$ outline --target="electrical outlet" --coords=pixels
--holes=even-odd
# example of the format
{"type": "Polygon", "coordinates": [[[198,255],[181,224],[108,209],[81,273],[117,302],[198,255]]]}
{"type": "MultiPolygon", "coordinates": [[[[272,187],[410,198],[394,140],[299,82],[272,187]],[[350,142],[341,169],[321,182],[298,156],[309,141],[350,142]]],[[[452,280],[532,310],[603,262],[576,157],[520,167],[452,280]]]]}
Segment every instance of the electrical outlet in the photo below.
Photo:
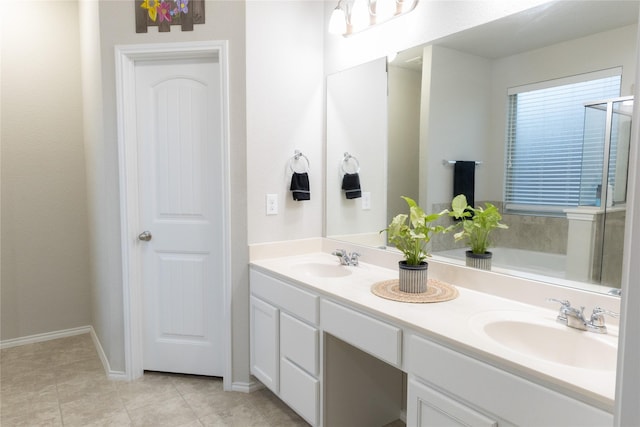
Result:
{"type": "Polygon", "coordinates": [[[266,215],[277,215],[278,213],[278,195],[276,194],[266,194],[266,215]]]}
{"type": "Polygon", "coordinates": [[[363,192],[362,195],[362,202],[361,200],[362,206],[362,210],[370,210],[371,208],[371,192],[363,192]]]}

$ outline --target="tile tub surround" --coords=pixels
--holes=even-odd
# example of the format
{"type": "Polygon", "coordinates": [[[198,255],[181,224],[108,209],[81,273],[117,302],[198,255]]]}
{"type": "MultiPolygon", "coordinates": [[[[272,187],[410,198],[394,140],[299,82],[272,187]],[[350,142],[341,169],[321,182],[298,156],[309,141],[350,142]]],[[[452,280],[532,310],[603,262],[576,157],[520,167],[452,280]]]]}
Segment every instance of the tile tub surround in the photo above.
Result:
{"type": "MultiPolygon", "coordinates": [[[[567,245],[569,222],[565,216],[552,216],[505,213],[502,201],[487,201],[497,207],[502,215],[502,222],[510,227],[506,230],[497,229],[492,232],[492,238],[494,246],[521,249],[542,252],[562,254],[567,254],[567,245]]],[[[432,240],[434,252],[464,247],[464,242],[455,242],[451,235],[443,234],[436,234],[432,240]]],[[[433,204],[433,212],[439,212],[445,209],[451,209],[451,203],[445,203],[433,204]]],[[[445,217],[440,220],[441,224],[446,226],[456,224],[451,217],[445,217]]],[[[485,206],[486,201],[477,201],[476,206],[485,206]]]]}
{"type": "Polygon", "coordinates": [[[304,426],[309,425],[265,388],[253,393],[225,392],[222,388],[222,379],[218,378],[146,372],[141,379],[130,382],[109,380],[106,376],[89,334],[75,336],[0,350],[0,423],[3,427],[22,426],[77,426],[98,425],[129,426],[143,425],[164,426],[266,426],[304,426]]]}
{"type": "MultiPolygon", "coordinates": [[[[448,303],[428,305],[409,305],[381,299],[370,293],[370,287],[375,281],[397,278],[397,260],[402,259],[400,254],[357,247],[325,239],[297,241],[292,256],[283,256],[287,243],[276,243],[271,252],[279,254],[281,258],[265,258],[269,251],[266,244],[251,251],[253,265],[294,281],[322,295],[347,302],[375,315],[409,327],[474,357],[611,412],[615,391],[615,372],[582,370],[514,354],[495,344],[482,339],[472,332],[468,324],[470,317],[480,312],[491,310],[515,310],[538,314],[553,323],[557,312],[555,305],[545,302],[546,297],[568,299],[576,305],[585,305],[589,311],[596,304],[617,312],[620,301],[616,298],[562,288],[541,283],[434,261],[430,261],[430,276],[457,286],[461,297],[448,303]],[[336,278],[311,277],[291,267],[297,262],[330,262],[334,259],[329,252],[337,247],[361,252],[361,267],[347,267],[354,271],[350,276],[336,278]],[[301,252],[305,247],[311,252],[301,252]],[[322,251],[312,252],[320,247],[322,251]]],[[[606,338],[613,346],[617,341],[616,322],[609,322],[610,334],[606,338]]]]}

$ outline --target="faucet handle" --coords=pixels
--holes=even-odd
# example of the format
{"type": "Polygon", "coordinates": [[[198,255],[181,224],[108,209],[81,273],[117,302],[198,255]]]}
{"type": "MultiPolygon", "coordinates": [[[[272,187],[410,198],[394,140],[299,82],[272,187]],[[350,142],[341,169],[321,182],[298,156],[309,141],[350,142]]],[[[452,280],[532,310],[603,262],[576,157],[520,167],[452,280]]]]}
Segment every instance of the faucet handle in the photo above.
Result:
{"type": "Polygon", "coordinates": [[[549,302],[555,302],[561,304],[558,315],[557,316],[556,321],[560,323],[566,324],[568,323],[567,314],[572,309],[571,304],[568,300],[561,300],[553,298],[547,298],[546,301],[549,302]]]}
{"type": "Polygon", "coordinates": [[[356,266],[357,266],[359,262],[359,258],[361,255],[360,253],[353,251],[355,252],[351,252],[350,257],[351,265],[356,266]]]}
{"type": "Polygon", "coordinates": [[[604,314],[614,317],[618,317],[619,313],[604,309],[598,306],[595,306],[588,325],[589,330],[600,333],[606,333],[607,331],[604,318],[604,314]]]}
{"type": "Polygon", "coordinates": [[[593,310],[592,317],[592,321],[596,315],[597,316],[602,317],[602,314],[606,314],[612,317],[619,317],[619,313],[604,309],[598,306],[595,306],[593,310]]]}
{"type": "Polygon", "coordinates": [[[561,300],[553,298],[547,298],[546,301],[549,302],[555,302],[561,304],[561,309],[567,309],[571,307],[571,305],[570,301],[566,300],[561,300]]]}
{"type": "Polygon", "coordinates": [[[341,265],[349,265],[350,262],[348,254],[346,250],[342,249],[336,249],[332,254],[332,255],[337,256],[341,265]]]}

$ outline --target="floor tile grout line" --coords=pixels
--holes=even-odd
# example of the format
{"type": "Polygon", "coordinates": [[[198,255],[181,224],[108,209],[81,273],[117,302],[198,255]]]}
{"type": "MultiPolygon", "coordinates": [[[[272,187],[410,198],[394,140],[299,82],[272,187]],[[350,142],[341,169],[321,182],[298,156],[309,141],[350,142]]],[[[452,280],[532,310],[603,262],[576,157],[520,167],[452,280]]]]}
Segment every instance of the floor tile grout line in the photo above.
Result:
{"type": "Polygon", "coordinates": [[[176,377],[172,375],[169,379],[172,386],[193,414],[200,425],[203,425],[199,415],[196,411],[189,403],[185,398],[183,394],[176,385],[174,381],[176,377]]]}
{"type": "MultiPolygon", "coordinates": [[[[57,408],[58,416],[54,422],[63,426],[74,426],[74,405],[67,407],[62,398],[68,395],[69,399],[77,393],[88,393],[94,381],[99,381],[90,363],[96,355],[88,356],[89,349],[94,349],[95,345],[91,340],[88,344],[85,340],[62,338],[58,341],[52,342],[48,345],[39,345],[31,350],[23,349],[24,353],[9,353],[3,351],[0,369],[4,370],[8,366],[14,366],[6,359],[21,358],[20,354],[33,355],[33,350],[43,356],[34,358],[34,365],[27,364],[20,369],[47,371],[50,377],[42,379],[37,371],[38,383],[31,380],[22,381],[19,390],[32,392],[20,422],[37,423],[39,403],[46,403],[50,409],[57,408]],[[51,391],[55,390],[55,403],[50,392],[40,393],[44,383],[51,391]],[[74,363],[84,363],[74,370],[74,363]],[[82,385],[82,381],[87,381],[88,388],[82,385]]],[[[213,420],[210,416],[222,416],[222,411],[203,406],[202,414],[198,409],[199,399],[230,399],[235,404],[252,405],[251,400],[235,393],[218,397],[217,392],[224,391],[220,387],[220,379],[199,378],[195,376],[176,374],[158,373],[156,378],[149,382],[152,391],[156,388],[156,379],[160,379],[157,385],[166,384],[162,380],[169,380],[169,389],[174,396],[179,396],[184,409],[191,426],[206,426],[205,419],[213,420]]],[[[90,393],[95,394],[97,399],[102,399],[106,394],[114,392],[114,412],[108,412],[103,420],[108,422],[107,417],[113,422],[117,416],[134,425],[131,409],[126,405],[125,390],[112,381],[100,369],[100,378],[105,378],[110,385],[105,387],[94,387],[90,393]]],[[[99,413],[90,411],[82,415],[84,421],[93,422],[101,420],[99,413]]],[[[281,411],[287,411],[286,406],[276,400],[271,403],[281,411]]],[[[229,418],[225,414],[225,421],[234,422],[233,417],[229,418]]]]}
{"type": "Polygon", "coordinates": [[[56,391],[56,397],[58,405],[58,409],[60,416],[61,425],[65,427],[64,414],[63,416],[62,405],[60,399],[60,395],[58,385],[58,379],[54,372],[54,374],[56,391]]]}
{"type": "Polygon", "coordinates": [[[129,421],[130,425],[133,425],[133,421],[131,415],[127,406],[122,398],[120,388],[116,385],[118,384],[114,384],[114,388],[116,393],[117,398],[120,404],[124,410],[126,414],[129,421]]]}

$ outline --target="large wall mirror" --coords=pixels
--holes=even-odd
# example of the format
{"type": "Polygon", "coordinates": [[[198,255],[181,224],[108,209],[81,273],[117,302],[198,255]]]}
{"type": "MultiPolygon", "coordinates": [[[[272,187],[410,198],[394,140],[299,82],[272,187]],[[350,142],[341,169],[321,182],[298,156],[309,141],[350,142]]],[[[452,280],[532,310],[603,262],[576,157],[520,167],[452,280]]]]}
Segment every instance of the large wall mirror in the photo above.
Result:
{"type": "MultiPolygon", "coordinates": [[[[500,208],[509,230],[499,230],[494,237],[494,271],[607,293],[620,287],[621,275],[633,85],[635,80],[638,3],[634,1],[557,1],[401,52],[393,59],[382,58],[327,77],[327,194],[326,237],[385,248],[384,236],[379,233],[397,213],[407,211],[402,195],[416,199],[429,212],[449,208],[453,193],[453,161],[476,161],[474,197],[476,206],[489,201],[500,208]],[[566,129],[533,122],[532,128],[555,137],[554,147],[573,144],[577,154],[561,169],[574,171],[570,175],[555,178],[573,189],[563,201],[551,200],[556,196],[536,192],[537,201],[522,204],[512,182],[517,182],[515,163],[514,134],[524,129],[526,113],[517,108],[526,105],[526,94],[566,85],[602,80],[613,79],[614,85],[580,99],[575,118],[580,136],[566,134],[566,129]],[[362,198],[347,199],[340,183],[345,173],[359,173],[362,198]]],[[[463,263],[464,249],[447,234],[432,241],[431,254],[452,263],[463,263]]],[[[528,168],[541,170],[555,161],[550,157],[518,160],[528,168]]],[[[525,173],[524,181],[531,187],[539,185],[525,173]]],[[[551,152],[552,143],[544,142],[541,150],[551,152]]],[[[551,108],[553,102],[544,101],[540,105],[551,108]]]]}

